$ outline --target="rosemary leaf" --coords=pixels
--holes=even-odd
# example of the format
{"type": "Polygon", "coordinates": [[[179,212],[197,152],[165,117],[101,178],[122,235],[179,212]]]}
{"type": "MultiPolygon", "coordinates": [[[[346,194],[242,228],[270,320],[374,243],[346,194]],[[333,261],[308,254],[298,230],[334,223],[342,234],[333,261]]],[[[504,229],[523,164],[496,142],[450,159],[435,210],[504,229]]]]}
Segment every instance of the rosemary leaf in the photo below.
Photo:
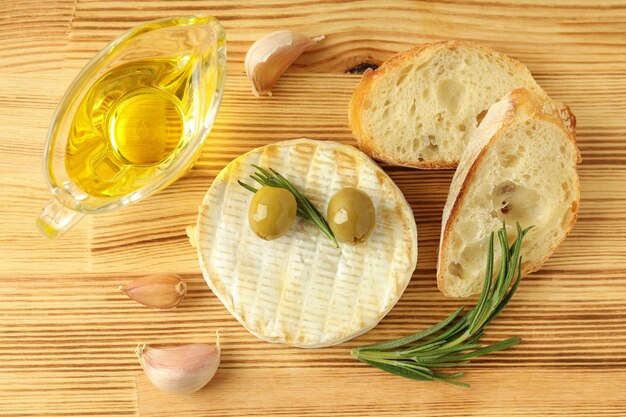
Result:
{"type": "Polygon", "coordinates": [[[440,361],[443,362],[452,362],[464,360],[479,356],[501,350],[511,347],[521,342],[521,338],[517,337],[513,337],[473,351],[468,353],[452,356],[444,356],[438,359],[430,360],[426,363],[435,364],[440,361]]]}
{"type": "Polygon", "coordinates": [[[463,376],[463,372],[443,374],[434,370],[452,368],[469,364],[471,359],[497,351],[509,348],[521,342],[520,337],[514,337],[488,345],[484,345],[480,343],[487,325],[498,316],[513,297],[521,281],[521,247],[523,238],[530,228],[524,229],[517,223],[517,238],[509,248],[505,223],[497,232],[501,255],[501,265],[494,277],[494,232],[490,235],[486,262],[484,283],[481,294],[474,308],[461,317],[463,307],[459,308],[447,318],[426,330],[396,339],[364,346],[353,349],[352,354],[357,360],[390,373],[412,379],[444,382],[465,387],[470,386],[455,379],[463,376]]]}
{"type": "MultiPolygon", "coordinates": [[[[466,361],[455,362],[443,363],[439,363],[437,364],[437,368],[451,368],[470,364],[470,360],[464,360],[466,361]]],[[[422,366],[425,366],[425,363],[421,363],[422,366]]]]}
{"type": "MultiPolygon", "coordinates": [[[[257,165],[251,165],[258,171],[251,175],[250,178],[261,185],[286,189],[294,195],[297,205],[297,215],[302,218],[312,223],[319,228],[322,233],[331,240],[334,247],[339,248],[338,243],[326,220],[316,207],[292,184],[284,177],[276,171],[270,168],[269,171],[257,165]]],[[[249,191],[256,193],[257,189],[239,180],[238,183],[243,187],[249,191]]]]}
{"type": "Polygon", "coordinates": [[[254,193],[256,193],[258,190],[251,186],[245,183],[240,180],[238,182],[241,186],[254,193]]]}
{"type": "MultiPolygon", "coordinates": [[[[491,278],[493,275],[494,251],[494,236],[492,232],[490,236],[488,250],[487,264],[483,288],[478,302],[474,309],[474,313],[471,318],[469,326],[469,333],[473,334],[482,317],[480,313],[482,312],[485,305],[490,294],[491,286],[493,282],[491,278]]],[[[501,281],[497,279],[496,288],[499,282],[501,281]]]]}
{"type": "Polygon", "coordinates": [[[401,376],[407,378],[419,380],[433,380],[432,375],[423,372],[418,370],[414,370],[406,367],[399,366],[396,364],[383,363],[383,362],[370,361],[365,359],[359,359],[364,363],[396,375],[401,376]]]}
{"type": "Polygon", "coordinates": [[[401,338],[386,342],[378,343],[364,346],[356,349],[358,351],[362,351],[375,350],[380,351],[393,349],[412,343],[439,331],[451,322],[463,311],[464,307],[461,307],[450,316],[438,324],[426,330],[401,338]]]}

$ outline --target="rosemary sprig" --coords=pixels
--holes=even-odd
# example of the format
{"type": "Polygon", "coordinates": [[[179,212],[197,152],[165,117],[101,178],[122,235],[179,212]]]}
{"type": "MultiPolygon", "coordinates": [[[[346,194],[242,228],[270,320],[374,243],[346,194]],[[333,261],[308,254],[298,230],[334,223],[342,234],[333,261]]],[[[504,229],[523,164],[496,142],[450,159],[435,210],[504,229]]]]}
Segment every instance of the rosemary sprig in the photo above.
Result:
{"type": "Polygon", "coordinates": [[[364,363],[396,375],[418,380],[440,381],[465,387],[470,385],[457,380],[464,372],[442,373],[435,371],[441,368],[452,368],[470,363],[470,359],[493,352],[506,349],[517,344],[522,340],[518,336],[485,346],[479,343],[488,324],[497,317],[511,299],[517,289],[521,279],[521,266],[522,262],[520,251],[523,237],[531,228],[523,229],[517,223],[517,237],[513,245],[509,248],[505,224],[497,233],[502,254],[502,262],[498,274],[493,279],[494,255],[494,232],[490,236],[484,283],[480,297],[473,309],[461,317],[464,307],[458,309],[446,319],[426,330],[393,340],[360,347],[352,350],[352,356],[364,363]]]}
{"type": "MultiPolygon", "coordinates": [[[[338,248],[339,246],[335,237],[330,227],[324,217],[314,205],[303,194],[299,192],[295,186],[279,173],[271,168],[267,170],[259,166],[252,164],[257,171],[249,177],[263,186],[268,186],[282,188],[286,189],[294,195],[297,203],[297,215],[317,226],[325,236],[330,239],[334,247],[338,248]]],[[[256,194],[257,189],[239,180],[239,185],[256,194]]]]}

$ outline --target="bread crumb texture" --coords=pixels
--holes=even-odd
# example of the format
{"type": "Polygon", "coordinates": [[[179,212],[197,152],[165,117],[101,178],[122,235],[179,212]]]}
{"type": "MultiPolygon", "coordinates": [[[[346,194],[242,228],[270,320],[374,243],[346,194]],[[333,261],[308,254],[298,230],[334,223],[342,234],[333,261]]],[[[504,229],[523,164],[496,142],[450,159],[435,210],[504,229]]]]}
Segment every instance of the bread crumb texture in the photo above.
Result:
{"type": "Polygon", "coordinates": [[[538,86],[525,66],[490,48],[465,42],[451,41],[420,46],[395,56],[363,81],[354,94],[364,94],[361,107],[352,111],[361,111],[360,117],[352,116],[361,126],[353,129],[359,142],[367,141],[373,155],[389,162],[404,165],[427,167],[431,164],[453,166],[457,164],[470,137],[489,107],[513,89],[523,87],[545,97],[543,90],[538,86]],[[359,88],[368,89],[364,93],[359,88]]]}
{"type": "MultiPolygon", "coordinates": [[[[489,238],[489,234],[506,222],[509,244],[513,242],[517,234],[515,225],[518,221],[523,228],[534,226],[525,239],[522,251],[524,274],[537,270],[564,238],[574,222],[579,203],[579,186],[576,168],[579,158],[575,142],[561,120],[543,115],[539,116],[533,111],[518,110],[509,123],[504,125],[493,138],[482,147],[482,153],[474,159],[473,169],[468,171],[461,187],[464,191],[460,192],[445,234],[439,268],[440,285],[446,294],[456,296],[468,296],[479,292],[482,284],[489,238]]],[[[500,264],[500,249],[495,248],[496,265],[500,264]]],[[[464,157],[461,164],[470,163],[464,157]]]]}

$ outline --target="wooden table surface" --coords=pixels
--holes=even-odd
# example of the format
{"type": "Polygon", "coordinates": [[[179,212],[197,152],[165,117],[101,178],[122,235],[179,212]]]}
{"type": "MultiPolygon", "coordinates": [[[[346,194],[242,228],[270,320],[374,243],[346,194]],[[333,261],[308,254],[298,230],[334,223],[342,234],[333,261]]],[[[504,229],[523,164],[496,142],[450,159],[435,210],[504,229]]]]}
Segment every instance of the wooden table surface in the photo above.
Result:
{"type": "Polygon", "coordinates": [[[167,1],[3,0],[0,9],[0,413],[4,416],[454,416],[626,416],[626,49],[626,2],[582,1],[497,0],[420,2],[283,0],[245,1],[167,1]],[[432,172],[385,167],[412,204],[419,233],[419,258],[416,273],[400,302],[376,329],[350,342],[324,349],[306,350],[265,343],[247,333],[208,290],[183,229],[195,221],[197,207],[215,175],[230,160],[255,146],[303,136],[354,144],[347,122],[348,99],[360,76],[347,72],[358,63],[378,63],[416,43],[457,38],[483,42],[525,63],[550,95],[569,104],[577,116],[579,145],[584,160],[580,168],[582,199],[579,219],[571,234],[540,271],[525,278],[512,303],[487,333],[490,340],[520,335],[524,340],[518,347],[477,360],[465,376],[472,389],[400,379],[363,366],[348,355],[352,347],[417,331],[437,321],[467,301],[443,298],[437,291],[434,276],[441,215],[452,171],[432,172]],[[117,212],[88,218],[60,240],[48,241],[35,230],[34,221],[41,205],[50,198],[42,176],[42,143],[56,104],[75,75],[97,51],[129,27],[155,18],[210,13],[222,21],[228,38],[228,74],[224,99],[215,126],[193,171],[158,195],[117,212]],[[189,398],[162,395],[145,379],[133,351],[137,343],[213,341],[215,328],[223,328],[223,363],[213,383],[189,398]],[[279,82],[272,98],[253,98],[242,67],[246,48],[261,35],[284,27],[327,38],[318,48],[303,55],[279,82]],[[143,308],[118,293],[119,284],[154,271],[179,273],[189,282],[189,294],[177,311],[160,312],[143,308]]]}

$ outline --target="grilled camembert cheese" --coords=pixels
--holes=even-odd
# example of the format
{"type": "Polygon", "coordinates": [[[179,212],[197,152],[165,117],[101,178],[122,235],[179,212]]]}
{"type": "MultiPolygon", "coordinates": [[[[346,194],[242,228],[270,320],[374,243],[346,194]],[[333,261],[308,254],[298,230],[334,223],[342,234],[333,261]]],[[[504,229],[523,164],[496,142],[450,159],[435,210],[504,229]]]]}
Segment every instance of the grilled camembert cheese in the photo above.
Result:
{"type": "Polygon", "coordinates": [[[417,232],[412,210],[399,189],[380,167],[356,148],[334,142],[299,139],[268,145],[244,154],[227,165],[214,180],[202,203],[194,233],[201,268],[208,285],[234,317],[254,335],[263,340],[310,348],[334,345],[355,337],[374,327],[397,302],[410,280],[417,262],[417,232]],[[376,222],[373,232],[365,242],[354,245],[342,243],[338,249],[312,224],[298,217],[288,232],[276,240],[266,241],[256,236],[250,228],[247,215],[252,193],[237,183],[241,180],[256,185],[248,176],[256,171],[252,164],[276,170],[293,184],[324,214],[331,196],[343,187],[356,187],[369,195],[376,209],[376,222]]]}

